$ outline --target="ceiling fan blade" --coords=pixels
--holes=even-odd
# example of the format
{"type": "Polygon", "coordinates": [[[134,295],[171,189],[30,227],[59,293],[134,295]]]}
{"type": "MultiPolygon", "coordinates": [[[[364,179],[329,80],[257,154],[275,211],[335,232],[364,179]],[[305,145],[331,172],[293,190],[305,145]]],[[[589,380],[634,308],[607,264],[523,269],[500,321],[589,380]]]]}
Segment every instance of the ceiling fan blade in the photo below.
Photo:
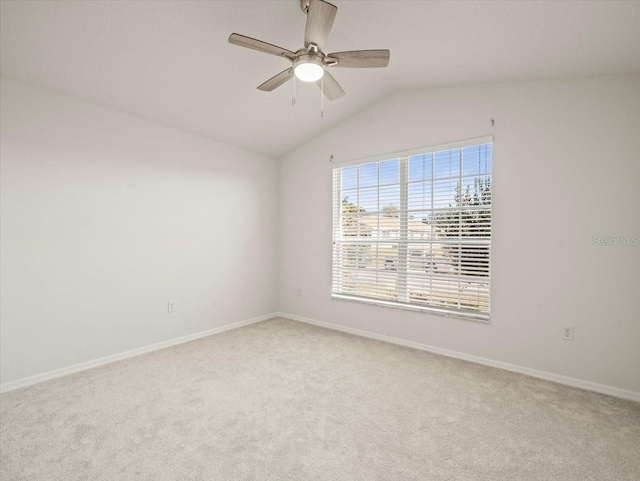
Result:
{"type": "Polygon", "coordinates": [[[360,50],[358,51],[349,51],[332,53],[328,55],[329,59],[336,59],[337,63],[330,66],[334,67],[353,68],[376,68],[387,67],[390,59],[390,50],[360,50]]]}
{"type": "Polygon", "coordinates": [[[256,50],[262,52],[291,59],[295,57],[295,53],[288,50],[262,41],[235,33],[232,33],[228,39],[229,43],[240,46],[256,50]]]}
{"type": "Polygon", "coordinates": [[[294,75],[293,68],[290,68],[278,74],[257,87],[259,90],[266,91],[272,91],[285,83],[291,79],[294,75]]]}
{"type": "Polygon", "coordinates": [[[307,17],[305,32],[305,47],[308,47],[310,43],[316,44],[321,51],[330,33],[337,11],[337,7],[323,0],[310,0],[307,17]]]}
{"type": "Polygon", "coordinates": [[[322,78],[315,83],[319,86],[317,87],[323,88],[324,94],[328,99],[332,101],[337,99],[345,95],[344,91],[339,84],[335,79],[329,72],[325,71],[323,78],[322,78]]]}

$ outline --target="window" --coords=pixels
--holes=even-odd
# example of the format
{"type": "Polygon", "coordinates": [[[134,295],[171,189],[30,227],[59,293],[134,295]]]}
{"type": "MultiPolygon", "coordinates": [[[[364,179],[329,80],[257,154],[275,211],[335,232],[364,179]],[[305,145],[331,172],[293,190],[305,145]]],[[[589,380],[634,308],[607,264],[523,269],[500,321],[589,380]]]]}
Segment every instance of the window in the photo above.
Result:
{"type": "Polygon", "coordinates": [[[388,156],[382,159],[344,163],[334,168],[333,225],[333,274],[332,297],[427,311],[460,317],[488,320],[490,311],[491,186],[492,156],[492,138],[487,138],[388,156]]]}

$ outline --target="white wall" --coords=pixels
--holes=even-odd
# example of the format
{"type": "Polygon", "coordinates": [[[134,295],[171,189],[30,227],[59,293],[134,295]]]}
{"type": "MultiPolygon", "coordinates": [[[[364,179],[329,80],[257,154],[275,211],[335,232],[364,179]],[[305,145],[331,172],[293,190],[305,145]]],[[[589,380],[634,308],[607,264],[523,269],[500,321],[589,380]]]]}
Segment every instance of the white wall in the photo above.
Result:
{"type": "Polygon", "coordinates": [[[277,300],[277,165],[274,159],[4,79],[1,84],[1,347],[1,383],[5,383],[112,354],[274,312],[277,300]],[[166,301],[176,300],[176,312],[168,315],[166,301]]]}
{"type": "Polygon", "coordinates": [[[628,76],[573,80],[500,84],[406,91],[391,96],[287,155],[280,163],[280,271],[279,311],[394,337],[640,393],[640,247],[607,247],[594,245],[593,236],[640,236],[640,76],[628,76]],[[340,161],[483,136],[494,135],[492,290],[492,321],[486,324],[331,299],[331,154],[340,161]],[[562,341],[559,336],[563,325],[575,325],[575,342],[562,341]],[[497,121],[493,129],[490,124],[491,116],[497,121]]]}
{"type": "Polygon", "coordinates": [[[277,166],[272,159],[5,79],[1,83],[1,268],[0,357],[2,383],[269,313],[276,310],[576,378],[640,393],[640,247],[594,246],[593,236],[640,236],[640,76],[618,77],[419,90],[397,93],[286,156],[279,164],[279,205],[277,166]],[[492,322],[484,324],[330,299],[331,265],[331,156],[344,160],[475,137],[494,134],[494,218],[492,322]],[[561,341],[559,332],[564,324],[575,325],[575,342],[561,341]],[[166,301],[177,300],[177,313],[166,314],[166,301]],[[280,283],[275,283],[278,256],[280,283]]]}

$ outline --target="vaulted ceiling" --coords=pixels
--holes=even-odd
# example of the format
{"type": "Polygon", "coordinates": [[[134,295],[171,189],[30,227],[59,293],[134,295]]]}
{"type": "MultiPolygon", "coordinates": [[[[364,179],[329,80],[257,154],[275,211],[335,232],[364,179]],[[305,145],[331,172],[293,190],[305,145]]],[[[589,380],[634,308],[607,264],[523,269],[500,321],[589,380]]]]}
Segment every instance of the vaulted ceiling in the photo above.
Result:
{"type": "Polygon", "coordinates": [[[28,1],[1,1],[1,75],[10,78],[255,151],[279,157],[393,91],[404,88],[631,73],[640,72],[640,2],[587,1],[534,2],[362,1],[333,0],[339,11],[325,51],[390,48],[392,61],[387,69],[342,69],[332,71],[348,95],[325,105],[325,116],[320,118],[320,92],[315,85],[298,83],[296,107],[291,106],[292,82],[271,93],[257,91],[256,86],[287,67],[289,61],[227,44],[228,35],[234,31],[293,50],[302,47],[305,19],[297,0],[267,1],[28,1]]]}

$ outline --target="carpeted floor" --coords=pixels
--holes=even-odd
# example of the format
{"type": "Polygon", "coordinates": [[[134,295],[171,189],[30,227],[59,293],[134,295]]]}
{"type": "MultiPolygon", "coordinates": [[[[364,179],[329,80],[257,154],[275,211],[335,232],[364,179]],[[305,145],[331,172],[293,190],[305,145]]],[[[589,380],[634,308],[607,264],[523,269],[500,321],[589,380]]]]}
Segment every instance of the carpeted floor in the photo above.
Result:
{"type": "Polygon", "coordinates": [[[148,480],[279,480],[640,480],[640,404],[613,398],[495,369],[281,319],[275,319],[5,394],[1,396],[0,477],[3,481],[148,480]]]}

